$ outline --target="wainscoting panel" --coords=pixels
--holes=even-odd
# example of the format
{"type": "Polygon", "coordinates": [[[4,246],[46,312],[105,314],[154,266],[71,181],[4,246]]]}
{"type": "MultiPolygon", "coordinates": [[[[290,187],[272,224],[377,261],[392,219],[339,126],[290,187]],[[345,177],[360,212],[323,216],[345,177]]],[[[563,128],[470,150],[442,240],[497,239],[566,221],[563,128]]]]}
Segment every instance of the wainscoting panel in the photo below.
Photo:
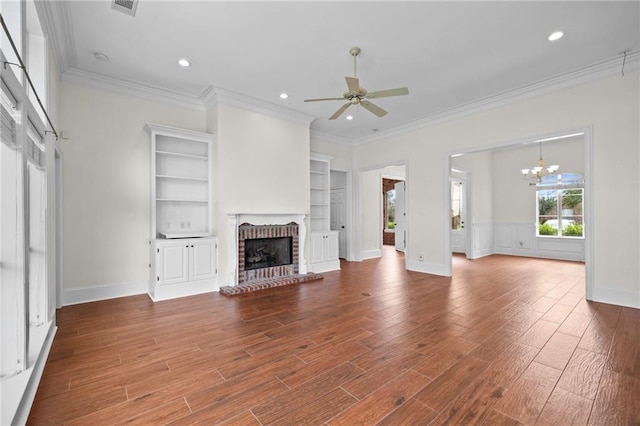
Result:
{"type": "Polygon", "coordinates": [[[495,223],[495,239],[494,254],[500,254],[535,257],[564,260],[583,261],[585,257],[584,244],[584,239],[575,238],[536,237],[535,232],[535,225],[528,223],[495,223]]]}
{"type": "Polygon", "coordinates": [[[472,225],[473,245],[470,255],[470,259],[475,259],[493,254],[494,235],[492,223],[475,223],[472,225]]]}

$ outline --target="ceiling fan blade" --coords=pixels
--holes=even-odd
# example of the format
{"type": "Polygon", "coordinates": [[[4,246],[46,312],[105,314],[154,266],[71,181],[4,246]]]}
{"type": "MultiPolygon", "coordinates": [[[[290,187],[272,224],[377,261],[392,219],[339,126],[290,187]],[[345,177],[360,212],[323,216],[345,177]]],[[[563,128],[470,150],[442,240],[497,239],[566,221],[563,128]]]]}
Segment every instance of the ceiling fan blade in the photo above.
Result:
{"type": "Polygon", "coordinates": [[[338,100],[344,100],[344,97],[337,97],[333,98],[326,98],[308,99],[304,100],[304,102],[314,102],[319,101],[338,100]]]}
{"type": "Polygon", "coordinates": [[[351,104],[352,103],[346,103],[332,115],[329,119],[330,120],[334,120],[340,116],[351,104]]]}
{"type": "Polygon", "coordinates": [[[371,92],[364,97],[369,98],[377,98],[395,96],[408,95],[409,92],[407,87],[401,87],[403,88],[398,88],[379,91],[371,92]]]}
{"type": "Polygon", "coordinates": [[[364,100],[360,102],[360,105],[377,116],[381,117],[387,114],[387,111],[386,111],[378,106],[368,101],[364,100]]]}
{"type": "Polygon", "coordinates": [[[359,83],[359,79],[354,77],[345,77],[346,83],[347,81],[348,90],[351,92],[358,92],[360,88],[359,83]]]}

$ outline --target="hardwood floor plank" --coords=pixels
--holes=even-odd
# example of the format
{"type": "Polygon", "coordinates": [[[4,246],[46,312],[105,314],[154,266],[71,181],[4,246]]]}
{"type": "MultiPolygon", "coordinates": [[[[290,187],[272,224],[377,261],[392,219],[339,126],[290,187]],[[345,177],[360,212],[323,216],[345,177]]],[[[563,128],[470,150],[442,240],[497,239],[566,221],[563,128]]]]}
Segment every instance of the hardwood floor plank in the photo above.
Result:
{"type": "Polygon", "coordinates": [[[499,412],[492,408],[486,415],[482,425],[493,426],[519,426],[524,424],[503,414],[499,412]]]}
{"type": "Polygon", "coordinates": [[[458,395],[462,391],[478,376],[488,367],[489,363],[479,358],[472,356],[467,356],[446,371],[428,384],[425,388],[416,395],[415,399],[438,412],[444,410],[458,395]]]}
{"type": "Polygon", "coordinates": [[[632,377],[604,369],[601,381],[589,421],[589,425],[636,425],[640,424],[640,393],[640,380],[632,377]]]}
{"type": "Polygon", "coordinates": [[[598,321],[591,321],[580,340],[578,347],[582,349],[588,350],[605,355],[607,355],[611,346],[615,332],[615,328],[610,328],[598,321]]]}
{"type": "Polygon", "coordinates": [[[436,425],[475,424],[480,424],[488,415],[494,404],[503,397],[504,387],[491,382],[485,379],[479,378],[475,380],[454,399],[431,424],[436,425]]]}
{"type": "Polygon", "coordinates": [[[589,324],[591,321],[591,317],[572,311],[564,321],[559,328],[558,331],[562,333],[572,335],[578,337],[582,337],[589,324]]]}
{"type": "Polygon", "coordinates": [[[495,404],[494,408],[501,413],[524,424],[534,424],[542,411],[560,376],[561,371],[535,362],[532,362],[523,375],[511,386],[505,391],[502,399],[495,404]]]}
{"type": "Polygon", "coordinates": [[[618,373],[624,374],[640,380],[640,341],[619,337],[616,333],[607,361],[607,368],[618,373]]]}
{"type": "Polygon", "coordinates": [[[494,357],[488,367],[480,376],[494,383],[507,387],[517,380],[528,367],[538,353],[538,349],[529,346],[517,344],[514,344],[504,349],[499,355],[494,357]]]}
{"type": "Polygon", "coordinates": [[[430,424],[432,420],[436,417],[438,413],[414,399],[409,399],[397,409],[389,414],[376,424],[376,426],[391,426],[402,425],[425,426],[430,424]]]}
{"type": "Polygon", "coordinates": [[[559,388],[556,388],[550,396],[537,421],[537,425],[561,425],[565,426],[574,425],[586,425],[593,405],[593,400],[580,396],[559,388]]]}
{"type": "Polygon", "coordinates": [[[252,412],[262,424],[272,424],[285,419],[293,424],[299,424],[299,421],[313,419],[321,423],[331,417],[320,420],[323,411],[338,412],[358,401],[354,397],[337,388],[362,374],[362,369],[350,363],[345,363],[320,375],[298,387],[282,393],[252,408],[252,412]],[[296,422],[292,417],[297,410],[301,413],[296,422]],[[338,404],[334,407],[328,404],[338,404]]]}
{"type": "Polygon", "coordinates": [[[563,372],[557,384],[557,387],[573,393],[574,394],[593,400],[596,394],[600,380],[601,375],[606,362],[606,357],[596,353],[577,348],[563,372]]]}
{"type": "Polygon", "coordinates": [[[412,370],[407,371],[378,389],[337,416],[331,419],[328,423],[334,426],[343,425],[370,424],[374,424],[381,420],[386,416],[401,406],[423,387],[429,380],[422,375],[412,370]]]}
{"type": "Polygon", "coordinates": [[[538,362],[560,370],[564,369],[573,353],[576,347],[579,342],[579,338],[561,333],[555,333],[549,340],[541,350],[535,359],[538,362]]]}
{"type": "Polygon", "coordinates": [[[548,321],[543,319],[540,319],[529,329],[523,334],[519,342],[539,349],[543,348],[548,341],[558,328],[559,327],[557,323],[548,321]]]}

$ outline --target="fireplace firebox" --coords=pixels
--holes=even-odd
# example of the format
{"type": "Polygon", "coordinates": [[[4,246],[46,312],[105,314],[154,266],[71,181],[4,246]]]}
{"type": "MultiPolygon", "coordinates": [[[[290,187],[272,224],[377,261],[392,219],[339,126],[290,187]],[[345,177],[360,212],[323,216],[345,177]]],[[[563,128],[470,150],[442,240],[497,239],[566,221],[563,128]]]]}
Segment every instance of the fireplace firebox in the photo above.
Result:
{"type": "Polygon", "coordinates": [[[250,270],[273,267],[283,265],[288,265],[292,263],[292,247],[293,237],[278,237],[276,238],[245,239],[245,270],[250,270]]]}
{"type": "Polygon", "coordinates": [[[238,226],[238,245],[237,249],[238,273],[238,285],[262,280],[297,275],[299,271],[299,258],[300,250],[299,225],[294,222],[280,225],[255,225],[248,223],[243,223],[238,226]]]}

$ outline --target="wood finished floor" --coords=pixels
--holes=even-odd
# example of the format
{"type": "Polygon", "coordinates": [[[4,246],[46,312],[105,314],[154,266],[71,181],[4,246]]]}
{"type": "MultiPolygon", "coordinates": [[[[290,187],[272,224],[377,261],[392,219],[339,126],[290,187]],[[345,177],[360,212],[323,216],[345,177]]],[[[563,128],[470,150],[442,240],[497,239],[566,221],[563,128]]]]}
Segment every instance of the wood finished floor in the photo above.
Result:
{"type": "Polygon", "coordinates": [[[404,271],[402,255],[386,247],[383,258],[357,263],[343,263],[341,271],[326,273],[324,280],[227,298],[216,293],[153,304],[145,295],[66,307],[58,310],[58,330],[29,419],[29,424],[102,425],[106,424],[343,425],[425,425],[429,424],[546,425],[640,425],[640,310],[588,302],[584,298],[584,266],[580,263],[496,256],[471,261],[455,255],[453,279],[404,271]]]}

